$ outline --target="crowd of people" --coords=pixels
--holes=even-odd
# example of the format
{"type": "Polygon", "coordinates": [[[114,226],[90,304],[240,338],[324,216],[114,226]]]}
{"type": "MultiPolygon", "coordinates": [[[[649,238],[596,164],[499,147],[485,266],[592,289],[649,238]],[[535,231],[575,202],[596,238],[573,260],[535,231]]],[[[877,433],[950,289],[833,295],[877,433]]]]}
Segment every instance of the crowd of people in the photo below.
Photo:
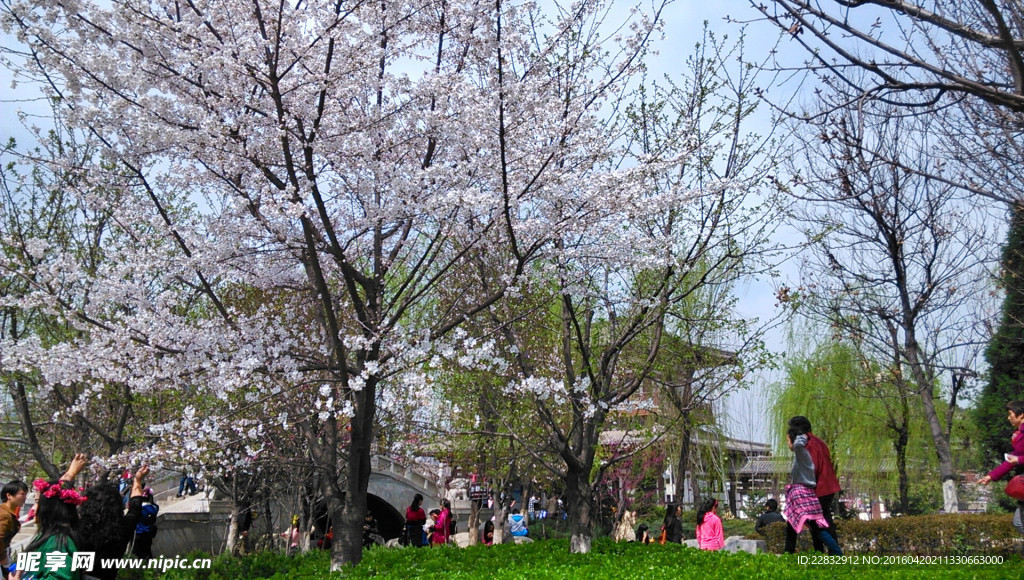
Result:
{"type": "MultiPolygon", "coordinates": [[[[790,476],[790,482],[785,488],[786,505],[785,516],[777,512],[778,502],[774,499],[768,499],[766,513],[759,518],[754,528],[761,533],[771,523],[783,521],[787,522],[785,552],[794,553],[797,537],[805,526],[810,529],[814,548],[822,552],[827,547],[831,555],[843,555],[837,542],[833,520],[833,502],[840,489],[832,464],[830,452],[826,443],[812,434],[810,421],[805,416],[795,416],[788,422],[787,441],[795,456],[790,476]]],[[[698,547],[705,550],[718,550],[724,547],[724,532],[718,512],[719,506],[717,498],[706,498],[698,508],[695,524],[695,534],[698,547]]],[[[681,543],[683,539],[680,505],[668,504],[658,543],[681,543]]],[[[647,529],[637,529],[638,541],[652,542],[647,529]]]]}
{"type": "MultiPolygon", "coordinates": [[[[834,510],[840,489],[828,445],[813,433],[810,420],[804,416],[794,416],[788,422],[786,435],[789,448],[793,451],[793,461],[784,495],[785,507],[779,512],[780,501],[771,497],[764,503],[765,511],[757,519],[754,531],[763,534],[772,523],[785,523],[785,553],[795,553],[798,535],[806,528],[810,531],[813,549],[837,556],[843,555],[834,521],[834,510]]],[[[400,543],[415,547],[448,545],[453,543],[457,525],[449,500],[444,499],[436,509],[425,511],[422,494],[416,494],[405,512],[404,532],[400,543]]],[[[528,522],[547,517],[564,517],[560,499],[553,496],[546,501],[536,496],[527,498],[527,514],[520,509],[516,500],[502,496],[501,501],[508,501],[505,517],[500,523],[506,541],[529,534],[528,522]]],[[[724,549],[724,532],[718,499],[711,497],[699,504],[693,526],[697,547],[706,550],[724,549]]],[[[1001,479],[1019,467],[1018,458],[1024,454],[1024,402],[1007,403],[1008,419],[1014,429],[1010,444],[1012,451],[1001,465],[977,482],[983,485],[1001,479]]],[[[646,544],[683,543],[682,505],[668,504],[659,534],[653,534],[648,524],[640,524],[635,533],[636,541],[646,544]]],[[[382,543],[373,514],[368,514],[364,528],[364,546],[382,543]]],[[[480,544],[494,544],[497,521],[493,518],[485,521],[477,532],[480,544]]],[[[1024,499],[1013,516],[1013,525],[1024,534],[1024,499]]],[[[4,508],[0,505],[0,522],[4,521],[4,508]]],[[[492,495],[486,507],[494,505],[492,495]]]]}
{"type": "Polygon", "coordinates": [[[21,580],[25,571],[18,568],[9,554],[11,542],[23,524],[34,519],[36,532],[24,549],[24,561],[39,563],[30,576],[36,580],[114,580],[119,572],[116,567],[104,566],[105,560],[120,558],[131,552],[135,557],[152,558],[151,545],[156,532],[155,517],[158,509],[145,482],[149,469],[145,465],[132,473],[126,504],[118,485],[113,483],[98,483],[86,489],[76,489],[73,482],[88,463],[85,454],[76,454],[64,474],[56,480],[37,479],[33,482],[34,500],[33,510],[24,518],[18,517],[28,498],[29,486],[21,480],[9,481],[0,491],[0,550],[4,579],[21,580]],[[91,569],[84,570],[72,560],[76,553],[94,553],[91,569]]]}
{"type": "MultiPolygon", "coordinates": [[[[405,517],[405,534],[400,543],[413,547],[453,545],[457,527],[456,518],[452,510],[450,500],[442,499],[439,507],[426,512],[422,506],[423,498],[422,494],[415,494],[412,503],[407,507],[405,517]]],[[[517,537],[527,537],[529,533],[528,523],[530,519],[520,511],[515,500],[511,500],[507,510],[508,514],[504,521],[507,541],[517,537]]],[[[485,521],[479,529],[479,542],[484,545],[492,545],[495,538],[495,520],[492,518],[485,521]]],[[[535,510],[535,515],[539,515],[541,510],[535,510]]]]}
{"type": "MultiPolygon", "coordinates": [[[[788,422],[786,435],[789,448],[793,451],[793,461],[784,495],[785,505],[780,513],[780,500],[771,497],[764,503],[765,511],[757,519],[754,530],[763,535],[771,524],[785,523],[785,553],[795,553],[798,535],[807,527],[814,550],[837,556],[843,555],[834,521],[834,510],[840,489],[828,445],[813,433],[810,420],[803,416],[794,416],[788,422]]],[[[477,531],[480,544],[494,544],[496,528],[503,530],[503,542],[513,541],[516,536],[529,536],[529,522],[548,517],[565,518],[560,499],[553,495],[545,500],[534,495],[526,499],[527,511],[521,510],[517,501],[503,495],[498,499],[484,491],[474,501],[485,502],[486,507],[507,503],[504,519],[487,518],[477,531]]],[[[424,497],[417,493],[406,510],[401,544],[416,547],[449,545],[454,543],[457,525],[450,501],[444,498],[437,508],[427,511],[423,506],[424,497]]],[[[697,547],[706,550],[720,550],[726,546],[718,499],[712,497],[700,502],[693,526],[697,547]]],[[[1024,454],[1024,402],[1007,403],[1008,419],[1014,429],[1010,444],[1012,452],[1001,465],[977,482],[983,485],[1001,479],[1019,467],[1018,458],[1024,454]]],[[[642,523],[635,532],[636,541],[646,544],[683,543],[682,505],[668,504],[659,535],[642,523]]],[[[384,543],[373,514],[368,512],[363,527],[363,547],[384,543]]],[[[1024,534],[1024,501],[1019,501],[1013,520],[1014,526],[1024,534]]],[[[298,549],[298,524],[290,532],[282,533],[292,551],[298,549]]],[[[4,505],[0,506],[0,532],[6,520],[4,505]]],[[[332,533],[329,529],[323,548],[329,548],[332,533]]],[[[16,492],[11,501],[17,504],[16,492]]]]}
{"type": "MultiPolygon", "coordinates": [[[[21,480],[10,481],[0,489],[0,564],[4,579],[21,580],[22,574],[9,556],[11,542],[24,523],[34,519],[37,531],[23,551],[37,562],[47,562],[31,576],[38,580],[111,580],[117,578],[118,569],[102,567],[104,560],[117,559],[129,553],[139,558],[152,558],[152,543],[157,531],[156,518],[159,509],[145,481],[149,471],[145,465],[123,479],[130,480],[130,487],[103,482],[81,491],[72,484],[88,462],[84,455],[76,454],[67,471],[57,480],[35,480],[31,487],[21,480]],[[93,567],[87,574],[72,568],[72,555],[79,552],[95,553],[93,567]],[[32,490],[36,501],[27,515],[20,514],[32,490]]],[[[785,552],[794,553],[797,538],[805,526],[810,530],[814,550],[842,556],[834,521],[833,507],[840,489],[827,444],[813,434],[810,420],[798,415],[788,421],[787,442],[794,455],[789,484],[785,488],[785,508],[780,514],[778,500],[769,498],[754,527],[759,534],[776,522],[786,522],[785,552]]],[[[416,494],[405,512],[404,544],[416,547],[450,545],[458,527],[449,500],[443,499],[438,508],[425,512],[422,495],[416,494]]],[[[1014,429],[1004,462],[976,482],[985,486],[1021,469],[1020,457],[1024,456],[1024,401],[1012,401],[1006,405],[1008,421],[1014,429]]],[[[724,548],[724,533],[717,498],[706,498],[698,508],[694,527],[697,545],[706,551],[724,548]]],[[[657,539],[645,523],[636,530],[636,539],[643,544],[683,542],[682,507],[669,504],[657,539]]],[[[509,537],[529,536],[528,519],[512,500],[503,527],[509,537]]],[[[375,517],[368,511],[363,526],[363,547],[383,543],[375,517]]],[[[282,534],[292,554],[300,549],[298,517],[294,517],[290,529],[282,534]]],[[[481,544],[490,545],[495,541],[495,520],[488,519],[479,531],[481,544]]],[[[1024,501],[1019,501],[1012,524],[1024,535],[1024,501]]],[[[538,503],[531,498],[529,504],[535,516],[544,517],[538,503]]],[[[190,479],[183,474],[181,492],[191,493],[190,479]]]]}
{"type": "MultiPolygon", "coordinates": [[[[805,527],[809,529],[813,548],[817,551],[840,557],[843,553],[834,522],[834,506],[841,488],[832,463],[830,451],[826,443],[814,435],[810,421],[805,416],[795,416],[788,421],[787,442],[794,455],[789,484],[785,488],[785,509],[780,514],[778,500],[771,498],[765,502],[765,510],[757,519],[754,530],[763,535],[771,524],[782,522],[786,524],[784,552],[795,553],[798,535],[805,527]]],[[[1001,464],[976,482],[983,485],[1002,479],[1014,472],[1024,471],[1019,459],[1024,455],[1024,401],[1012,401],[1006,404],[1007,418],[1013,429],[1008,447],[1009,451],[1001,464]]],[[[702,549],[713,550],[721,549],[724,545],[721,521],[717,514],[717,499],[709,498],[703,502],[697,513],[695,533],[698,546],[702,549]]],[[[645,523],[636,530],[637,541],[644,543],[683,542],[681,506],[668,504],[660,535],[656,540],[645,523]]],[[[1012,525],[1024,535],[1024,500],[1018,500],[1012,525]]]]}

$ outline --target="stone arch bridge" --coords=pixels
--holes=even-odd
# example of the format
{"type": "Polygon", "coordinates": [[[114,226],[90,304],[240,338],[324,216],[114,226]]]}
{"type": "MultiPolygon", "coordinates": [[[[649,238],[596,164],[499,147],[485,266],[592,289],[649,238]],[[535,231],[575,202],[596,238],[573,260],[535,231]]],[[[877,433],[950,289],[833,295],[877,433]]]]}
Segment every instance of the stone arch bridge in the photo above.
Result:
{"type": "MultiPolygon", "coordinates": [[[[166,555],[184,554],[194,550],[202,550],[217,554],[224,549],[231,509],[228,501],[217,498],[215,493],[208,496],[204,493],[179,499],[174,498],[178,488],[177,474],[153,482],[161,508],[158,517],[158,532],[153,545],[154,553],[166,555]]],[[[383,456],[372,456],[371,461],[371,473],[368,485],[368,506],[377,519],[381,534],[387,539],[399,537],[404,530],[405,510],[417,492],[424,497],[423,507],[428,510],[438,506],[443,492],[432,479],[428,478],[411,466],[398,463],[383,456]]],[[[21,547],[27,544],[36,531],[34,522],[25,525],[12,542],[12,546],[21,547]]]]}
{"type": "Polygon", "coordinates": [[[410,505],[415,494],[419,493],[424,497],[423,508],[428,511],[439,504],[444,494],[434,481],[421,474],[412,466],[401,464],[383,456],[376,455],[371,458],[371,473],[368,485],[368,506],[377,520],[381,534],[387,539],[399,537],[403,531],[405,518],[405,509],[410,505]]]}

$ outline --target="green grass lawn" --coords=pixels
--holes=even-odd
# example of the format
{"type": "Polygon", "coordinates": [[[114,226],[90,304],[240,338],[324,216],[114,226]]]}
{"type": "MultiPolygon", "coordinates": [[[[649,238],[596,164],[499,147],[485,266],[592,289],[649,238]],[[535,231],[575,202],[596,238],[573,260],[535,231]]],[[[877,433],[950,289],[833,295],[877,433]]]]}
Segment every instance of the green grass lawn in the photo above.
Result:
{"type": "Polygon", "coordinates": [[[539,541],[531,544],[468,548],[374,549],[367,551],[362,563],[353,569],[335,574],[328,573],[329,557],[325,552],[314,552],[293,558],[274,553],[264,553],[242,558],[217,558],[212,570],[195,573],[172,571],[162,576],[162,580],[190,579],[213,580],[272,578],[276,580],[363,578],[427,579],[460,578],[478,580],[493,578],[512,579],[610,578],[615,579],[710,579],[803,578],[809,579],[862,577],[867,578],[1024,578],[1024,562],[1018,556],[999,564],[940,561],[929,564],[905,564],[881,561],[866,564],[867,557],[861,556],[858,563],[815,565],[801,562],[800,556],[810,559],[814,553],[785,556],[770,554],[731,554],[720,552],[703,552],[678,545],[644,546],[633,543],[616,544],[605,538],[596,540],[590,554],[568,554],[568,541],[563,539],[539,541]]]}

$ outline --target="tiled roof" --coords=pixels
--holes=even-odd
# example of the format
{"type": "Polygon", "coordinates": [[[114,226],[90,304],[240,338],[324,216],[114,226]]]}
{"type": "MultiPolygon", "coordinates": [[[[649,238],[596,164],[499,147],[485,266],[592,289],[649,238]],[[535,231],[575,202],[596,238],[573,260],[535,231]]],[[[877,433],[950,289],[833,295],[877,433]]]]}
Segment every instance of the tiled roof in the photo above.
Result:
{"type": "MultiPolygon", "coordinates": [[[[789,475],[793,464],[792,457],[762,457],[748,459],[741,468],[736,471],[735,475],[789,475]]],[[[869,472],[890,473],[895,471],[895,462],[889,459],[883,460],[880,466],[877,461],[862,459],[850,459],[838,465],[840,472],[861,473],[869,472]]]]}
{"type": "MultiPolygon", "coordinates": [[[[764,455],[770,453],[771,447],[767,444],[725,437],[720,439],[716,437],[701,433],[696,433],[691,437],[691,442],[696,445],[716,445],[722,443],[726,451],[743,453],[750,455],[764,455]]],[[[599,441],[601,445],[616,445],[637,446],[645,444],[658,435],[649,431],[630,431],[614,429],[601,432],[599,441]]]]}

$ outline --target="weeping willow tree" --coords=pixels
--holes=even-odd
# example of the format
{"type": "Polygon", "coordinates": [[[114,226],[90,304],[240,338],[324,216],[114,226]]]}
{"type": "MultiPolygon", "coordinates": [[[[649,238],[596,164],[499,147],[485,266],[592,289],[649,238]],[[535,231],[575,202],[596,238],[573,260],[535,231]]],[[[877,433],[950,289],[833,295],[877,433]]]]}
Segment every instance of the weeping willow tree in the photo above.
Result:
{"type": "Polygon", "coordinates": [[[808,416],[815,434],[829,444],[836,471],[845,487],[849,486],[872,497],[897,497],[896,511],[904,513],[911,509],[910,482],[931,467],[924,419],[911,401],[915,394],[911,385],[903,378],[901,365],[868,359],[853,343],[829,342],[813,347],[809,353],[797,354],[785,365],[785,378],[772,386],[771,398],[772,426],[775,440],[781,449],[786,449],[786,434],[789,418],[796,415],[808,416]],[[885,474],[894,464],[898,475],[895,482],[885,474]]]}

